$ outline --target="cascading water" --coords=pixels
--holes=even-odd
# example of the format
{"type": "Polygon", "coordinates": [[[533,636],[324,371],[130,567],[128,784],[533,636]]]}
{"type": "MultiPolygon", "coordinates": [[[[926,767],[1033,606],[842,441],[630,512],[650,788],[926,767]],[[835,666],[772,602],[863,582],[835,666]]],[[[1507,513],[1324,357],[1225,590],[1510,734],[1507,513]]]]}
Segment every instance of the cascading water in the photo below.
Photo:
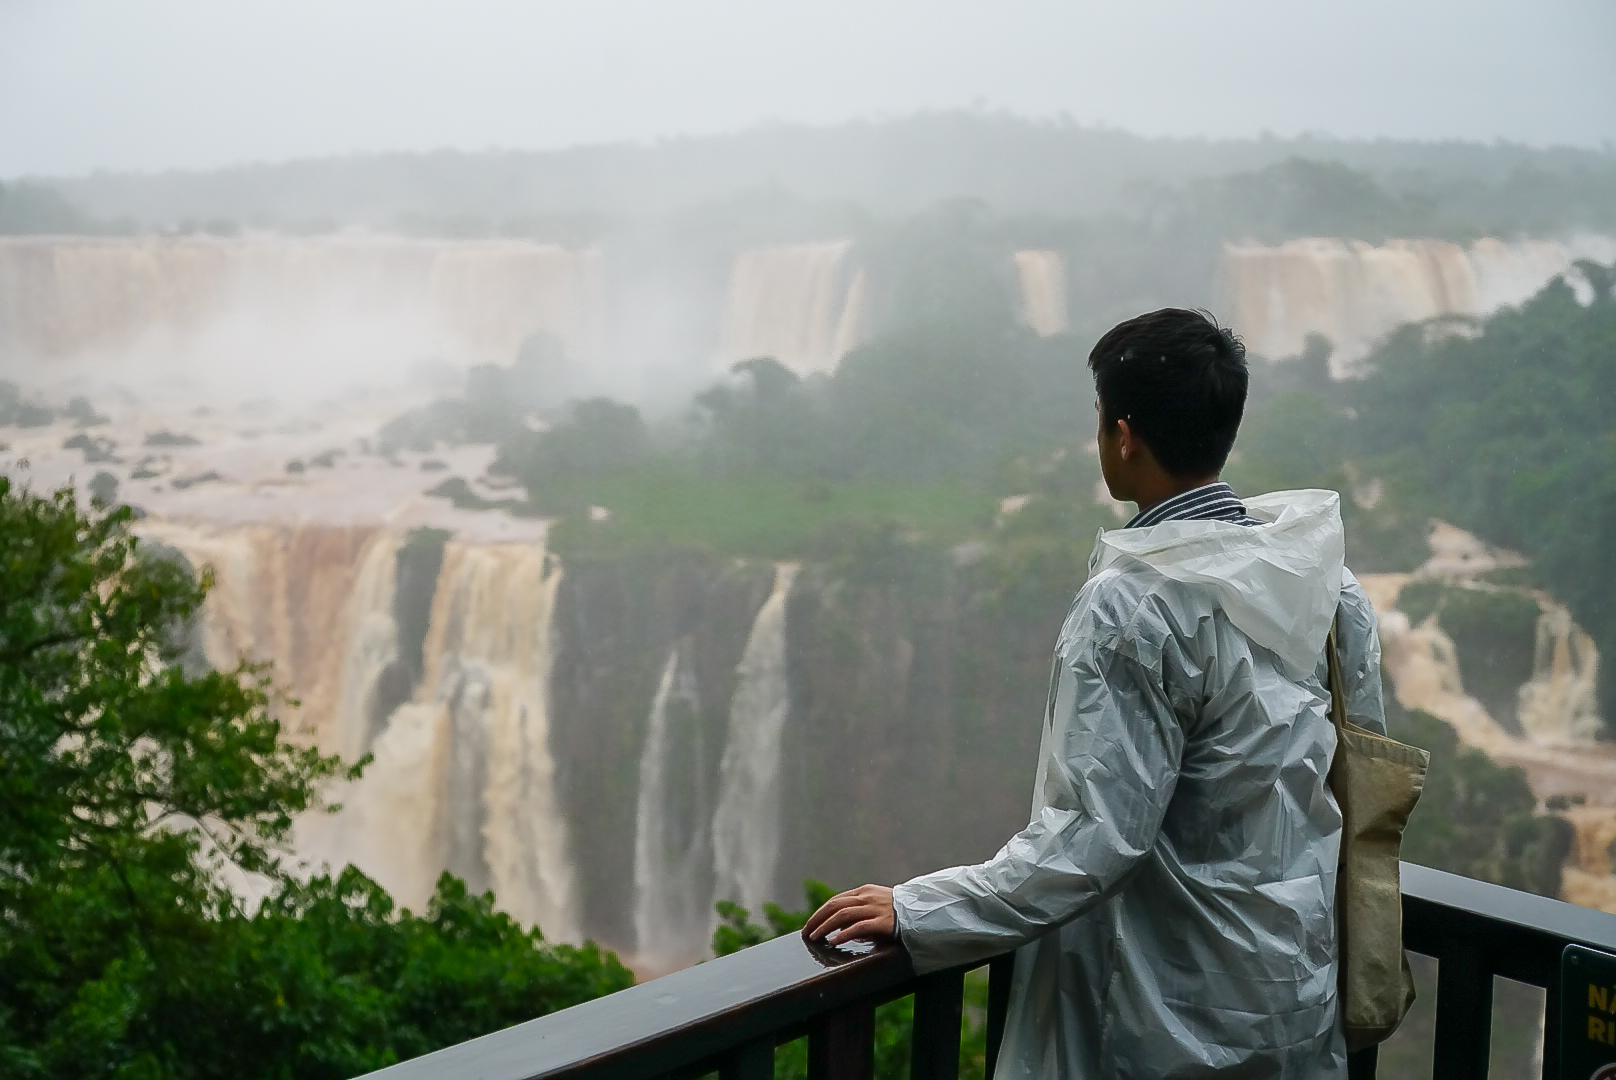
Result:
{"type": "Polygon", "coordinates": [[[702,958],[711,926],[712,871],[710,786],[700,723],[695,679],[676,645],[664,665],[650,711],[639,768],[634,861],[634,923],[639,966],[653,970],[674,969],[702,958]]]}
{"type": "Polygon", "coordinates": [[[542,545],[450,543],[445,547],[423,649],[422,679],[412,698],[383,718],[385,678],[401,664],[396,587],[402,535],[379,529],[249,526],[214,529],[153,521],[144,526],[149,537],[180,550],[195,566],[212,566],[218,581],[203,611],[203,649],[213,666],[229,667],[242,657],[274,661],[277,681],[301,706],[283,713],[303,739],[351,761],[371,751],[376,757],[359,783],[331,794],[344,808],[337,816],[311,815],[299,822],[295,846],[309,866],[353,862],[410,906],[422,905],[445,868],[463,876],[474,889],[493,889],[503,910],[559,940],[580,937],[568,833],[555,794],[556,765],[549,742],[549,691],[554,609],[561,571],[542,545]]]}
{"type": "Polygon", "coordinates": [[[1020,290],[1022,321],[1041,336],[1050,336],[1068,330],[1066,265],[1058,252],[1046,250],[1021,250],[1013,254],[1020,290]]]}
{"type": "MultiPolygon", "coordinates": [[[[553,653],[553,614],[562,572],[541,546],[510,544],[478,545],[450,543],[446,548],[425,649],[426,677],[416,702],[442,710],[450,735],[442,814],[446,867],[465,876],[474,888],[493,888],[502,908],[523,922],[540,925],[551,939],[574,940],[579,936],[568,831],[556,798],[556,766],[549,740],[549,679],[553,653]]],[[[413,705],[399,711],[414,722],[413,705]]]]}
{"type": "Polygon", "coordinates": [[[733,899],[754,910],[775,897],[775,878],[781,830],[780,779],[782,738],[789,709],[786,646],[787,601],[798,567],[794,564],[778,565],[771,594],[757,614],[738,666],[736,687],[731,703],[727,739],[720,766],[719,794],[712,827],[715,899],[733,899]]]}
{"type": "Polygon", "coordinates": [[[284,714],[292,731],[326,752],[357,758],[369,742],[372,717],[364,711],[374,698],[377,680],[396,649],[392,607],[394,562],[400,537],[390,531],[367,527],[267,525],[210,526],[149,519],[140,526],[144,537],[180,551],[195,568],[211,567],[217,580],[202,613],[201,640],[208,663],[226,670],[243,659],[272,662],[275,686],[301,704],[284,714]]]}
{"type": "Polygon", "coordinates": [[[400,905],[421,912],[434,890],[435,882],[447,866],[448,846],[446,819],[449,815],[447,765],[453,754],[453,737],[447,708],[439,702],[410,703],[396,709],[372,747],[373,760],[360,781],[340,792],[341,812],[334,818],[312,815],[299,821],[294,846],[311,869],[328,864],[333,870],[352,862],[386,889],[400,905]]]}
{"type": "Polygon", "coordinates": [[[1536,628],[1534,667],[1531,679],[1519,690],[1519,717],[1526,736],[1544,745],[1586,745],[1596,742],[1603,724],[1598,709],[1598,651],[1591,637],[1574,622],[1569,609],[1545,596],[1538,596],[1541,611],[1536,628]]]}
{"type": "Polygon", "coordinates": [[[399,638],[394,610],[398,539],[382,533],[368,549],[358,575],[349,612],[349,626],[340,695],[333,720],[331,740],[334,751],[348,761],[356,761],[369,751],[380,722],[378,693],[387,669],[398,662],[399,638]]]}
{"type": "Polygon", "coordinates": [[[1301,238],[1272,247],[1255,244],[1227,244],[1217,268],[1218,307],[1254,355],[1275,359],[1300,355],[1310,334],[1318,333],[1333,343],[1332,372],[1337,377],[1347,376],[1380,337],[1401,325],[1445,315],[1485,316],[1504,306],[1522,302],[1581,257],[1607,261],[1616,256],[1616,241],[1598,237],[1583,237],[1571,242],[1479,240],[1467,249],[1455,243],[1427,240],[1390,240],[1380,246],[1327,238],[1301,238]]]}
{"type": "Polygon", "coordinates": [[[844,264],[851,245],[847,240],[782,246],[741,252],[735,259],[727,298],[719,360],[726,366],[735,361],[768,356],[802,374],[833,370],[843,354],[858,343],[865,287],[862,272],[855,272],[850,282],[844,274],[844,264]]]}
{"type": "Polygon", "coordinates": [[[157,346],[160,353],[194,351],[211,363],[254,346],[273,349],[277,363],[284,365],[287,341],[337,343],[344,351],[407,350],[423,342],[466,360],[509,362],[526,336],[541,330],[558,337],[576,361],[595,360],[603,342],[604,279],[601,253],[519,241],[427,241],[390,237],[108,238],[52,237],[0,239],[0,349],[47,360],[157,346]]]}

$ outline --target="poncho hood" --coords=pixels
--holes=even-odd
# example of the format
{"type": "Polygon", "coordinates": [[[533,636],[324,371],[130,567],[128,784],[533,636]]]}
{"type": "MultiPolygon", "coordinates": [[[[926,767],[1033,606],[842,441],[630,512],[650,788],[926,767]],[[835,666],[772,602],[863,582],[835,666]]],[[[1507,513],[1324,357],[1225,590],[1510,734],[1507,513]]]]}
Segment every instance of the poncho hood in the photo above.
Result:
{"type": "Polygon", "coordinates": [[[1337,492],[1302,488],[1243,499],[1250,516],[1264,523],[1257,526],[1206,520],[1171,520],[1150,527],[1101,531],[1090,562],[1090,577],[1109,567],[1130,560],[1147,565],[1173,581],[1211,586],[1231,622],[1254,642],[1276,653],[1295,678],[1316,671],[1339,600],[1344,562],[1344,537],[1337,492]]]}

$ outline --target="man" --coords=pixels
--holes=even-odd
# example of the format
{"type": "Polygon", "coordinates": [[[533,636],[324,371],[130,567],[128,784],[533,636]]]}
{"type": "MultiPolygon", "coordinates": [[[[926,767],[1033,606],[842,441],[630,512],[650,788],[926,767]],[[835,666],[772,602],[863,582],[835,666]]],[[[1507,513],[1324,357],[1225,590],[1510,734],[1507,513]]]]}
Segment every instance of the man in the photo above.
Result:
{"type": "Polygon", "coordinates": [[[1344,566],[1338,496],[1326,491],[1289,492],[1241,502],[1219,479],[1242,417],[1248,379],[1243,346],[1205,314],[1168,308],[1122,323],[1101,338],[1088,359],[1097,387],[1099,457],[1111,495],[1140,507],[1126,528],[1101,534],[1084,584],[1058,637],[1030,823],[988,862],[931,873],[890,889],[870,884],[831,899],[803,931],[812,939],[899,937],[921,973],[981,960],[1017,947],[1010,1009],[995,1078],[1324,1078],[1345,1076],[1344,1044],[1337,1018],[1334,901],[1341,818],[1326,781],[1335,741],[1326,687],[1325,638],[1336,613],[1350,717],[1362,726],[1384,732],[1375,619],[1366,595],[1344,566]]]}

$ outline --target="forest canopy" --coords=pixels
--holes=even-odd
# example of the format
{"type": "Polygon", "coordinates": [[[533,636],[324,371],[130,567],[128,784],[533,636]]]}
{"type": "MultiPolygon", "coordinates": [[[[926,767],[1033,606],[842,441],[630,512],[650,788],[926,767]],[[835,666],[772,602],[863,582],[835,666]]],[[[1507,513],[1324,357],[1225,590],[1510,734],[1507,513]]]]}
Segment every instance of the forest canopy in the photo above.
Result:
{"type": "Polygon", "coordinates": [[[130,509],[81,508],[70,490],[35,495],[0,476],[0,897],[0,1074],[19,1080],[72,1077],[156,1080],[349,1077],[624,987],[633,979],[615,957],[593,946],[552,945],[446,874],[424,913],[400,911],[384,890],[352,868],[302,881],[289,868],[284,847],[295,815],[318,811],[330,783],[359,769],[287,742],[265,670],[186,671],[186,628],[208,591],[183,563],[135,540],[130,509]]]}

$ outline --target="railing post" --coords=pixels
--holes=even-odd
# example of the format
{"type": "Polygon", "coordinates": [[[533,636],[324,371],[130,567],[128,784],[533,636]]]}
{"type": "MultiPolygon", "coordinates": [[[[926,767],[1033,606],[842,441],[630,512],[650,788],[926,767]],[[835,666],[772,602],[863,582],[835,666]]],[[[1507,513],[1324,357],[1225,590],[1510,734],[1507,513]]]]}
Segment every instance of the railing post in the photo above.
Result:
{"type": "Polygon", "coordinates": [[[874,1059],[874,1004],[867,1000],[857,1002],[820,1017],[813,1022],[809,1031],[808,1080],[872,1080],[874,1059]]]}
{"type": "Polygon", "coordinates": [[[774,1041],[772,1036],[765,1036],[753,1040],[734,1049],[723,1058],[720,1068],[720,1080],[772,1080],[774,1073],[774,1041]]]}
{"type": "Polygon", "coordinates": [[[1560,1017],[1561,1011],[1562,982],[1557,971],[1555,976],[1550,978],[1546,988],[1543,1038],[1542,1073],[1544,1080],[1560,1080],[1562,1074],[1561,1063],[1560,1017]]]}
{"type": "Polygon", "coordinates": [[[993,959],[989,964],[989,999],[987,1019],[985,1080],[993,1080],[1008,1014],[1011,985],[1014,973],[1015,953],[1009,953],[993,959]]]}
{"type": "Polygon", "coordinates": [[[1489,1065],[1493,991],[1493,975],[1480,947],[1448,941],[1438,959],[1437,1013],[1433,1053],[1433,1080],[1486,1080],[1489,1065]]]}
{"type": "Polygon", "coordinates": [[[914,997],[914,1018],[911,1049],[911,1080],[958,1080],[964,981],[964,972],[952,971],[924,976],[918,980],[914,997]]]}

